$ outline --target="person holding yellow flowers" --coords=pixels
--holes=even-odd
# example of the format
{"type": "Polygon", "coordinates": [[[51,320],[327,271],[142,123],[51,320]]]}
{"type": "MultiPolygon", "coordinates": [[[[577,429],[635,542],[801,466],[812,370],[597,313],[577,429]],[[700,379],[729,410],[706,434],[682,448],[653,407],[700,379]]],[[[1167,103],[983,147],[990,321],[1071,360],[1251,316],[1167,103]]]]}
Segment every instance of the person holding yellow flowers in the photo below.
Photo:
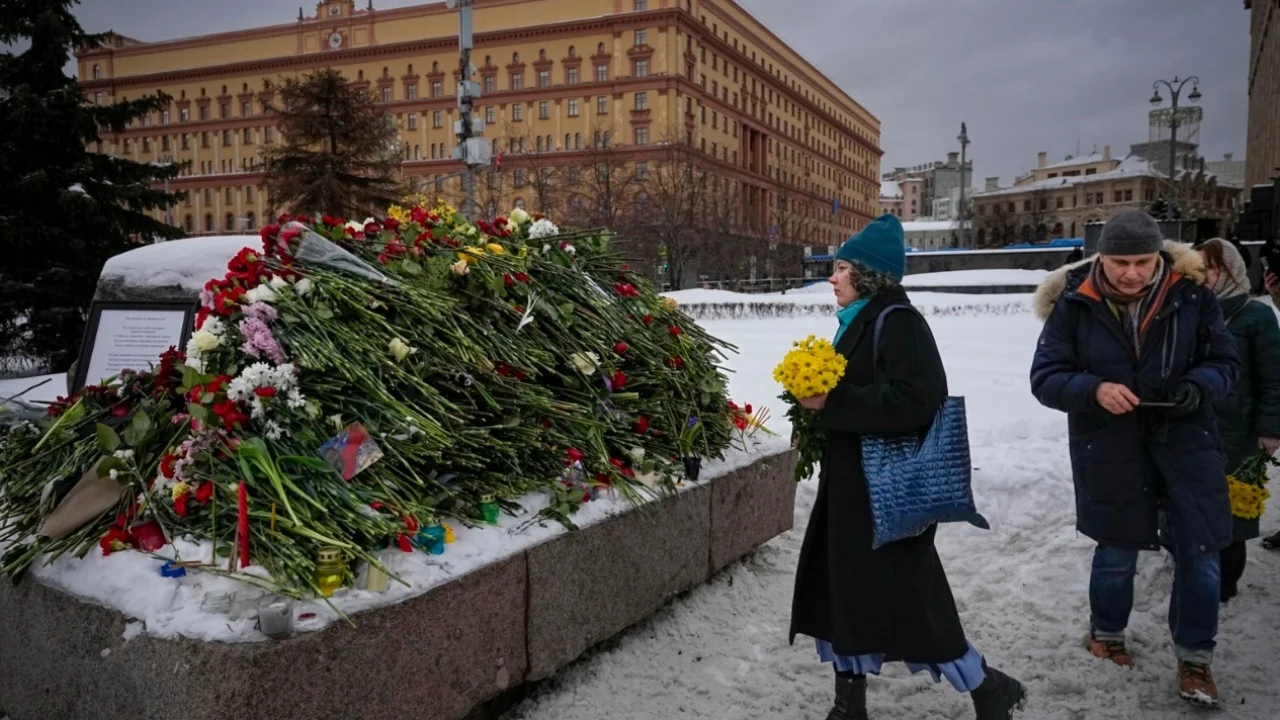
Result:
{"type": "MultiPolygon", "coordinates": [[[[928,431],[948,395],[946,373],[927,321],[911,306],[901,282],[905,267],[905,245],[901,221],[885,214],[842,245],[831,280],[837,303],[839,327],[831,344],[812,338],[801,341],[775,373],[778,381],[813,418],[791,414],[821,436],[819,486],[797,568],[790,637],[802,634],[815,639],[818,656],[836,669],[835,702],[827,720],[867,720],[867,674],[878,675],[884,662],[905,661],[912,672],[928,671],[938,683],[945,677],[956,690],[971,695],[979,720],[1009,720],[1027,695],[1021,684],[987,665],[982,655],[967,641],[943,567],[934,546],[936,524],[920,534],[873,548],[872,508],[862,458],[862,437],[928,431]]],[[[813,442],[812,433],[800,445],[813,442]]]]}

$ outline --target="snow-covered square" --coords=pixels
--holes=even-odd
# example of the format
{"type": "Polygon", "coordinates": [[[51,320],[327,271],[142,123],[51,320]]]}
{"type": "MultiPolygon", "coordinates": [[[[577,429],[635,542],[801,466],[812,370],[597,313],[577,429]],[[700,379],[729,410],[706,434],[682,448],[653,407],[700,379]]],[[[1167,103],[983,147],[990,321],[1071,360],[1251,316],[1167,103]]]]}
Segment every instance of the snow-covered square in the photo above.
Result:
{"type": "MultiPolygon", "coordinates": [[[[1027,683],[1031,696],[1024,718],[1050,720],[1191,718],[1203,715],[1178,699],[1175,663],[1166,618],[1172,578],[1171,559],[1149,552],[1141,560],[1129,640],[1137,667],[1127,671],[1092,658],[1083,647],[1088,627],[1088,575],[1094,543],[1076,533],[1065,416],[1039,406],[1029,392],[1028,371],[1040,325],[1025,304],[1019,313],[1001,305],[993,314],[990,296],[936,296],[920,293],[912,299],[926,311],[942,352],[952,393],[967,396],[978,506],[994,526],[989,533],[961,524],[941,528],[937,541],[969,638],[991,661],[1027,683]]],[[[787,645],[793,576],[817,480],[800,485],[793,530],[633,629],[617,643],[561,672],[532,698],[507,714],[508,720],[596,720],[600,718],[824,718],[831,705],[831,669],[819,663],[808,637],[787,645]]],[[[1215,667],[1226,717],[1272,719],[1280,712],[1280,691],[1273,674],[1280,633],[1275,618],[1280,589],[1280,556],[1261,549],[1254,541],[1240,596],[1223,609],[1215,667]]],[[[738,346],[739,354],[731,359],[733,397],[772,407],[776,418],[785,410],[769,373],[793,340],[812,334],[830,337],[836,325],[833,318],[805,316],[776,319],[703,321],[710,331],[738,346]]],[[[868,699],[872,718],[970,718],[974,712],[968,698],[890,664],[884,677],[870,680],[868,699]]],[[[818,300],[820,286],[807,299],[794,293],[770,299],[779,302],[818,300]]],[[[1280,514],[1272,510],[1262,520],[1266,530],[1280,526],[1280,514]]],[[[1007,298],[1014,305],[1030,298],[1007,298]]]]}

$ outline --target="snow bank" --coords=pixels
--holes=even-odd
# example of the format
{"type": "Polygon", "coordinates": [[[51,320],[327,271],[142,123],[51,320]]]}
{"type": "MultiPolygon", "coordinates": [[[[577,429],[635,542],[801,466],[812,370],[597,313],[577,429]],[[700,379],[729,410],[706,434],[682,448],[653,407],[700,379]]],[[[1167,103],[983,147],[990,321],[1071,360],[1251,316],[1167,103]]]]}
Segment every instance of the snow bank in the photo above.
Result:
{"type": "MultiPolygon", "coordinates": [[[[820,285],[801,290],[778,293],[747,294],[721,290],[696,289],[670,292],[664,295],[677,300],[681,311],[692,319],[700,321],[814,317],[833,317],[837,308],[830,286],[820,285]]],[[[954,293],[917,292],[911,294],[912,301],[923,314],[943,316],[972,315],[1015,315],[1030,313],[1030,294],[1001,294],[973,295],[954,293]]]]}
{"type": "Polygon", "coordinates": [[[215,236],[184,239],[147,245],[111,258],[104,265],[101,278],[120,277],[129,285],[149,287],[177,286],[194,291],[200,291],[210,279],[225,276],[227,263],[244,247],[261,248],[262,242],[259,236],[253,235],[215,236]]]}
{"type": "MultiPolygon", "coordinates": [[[[140,622],[130,623],[127,633],[226,642],[253,642],[266,640],[250,619],[231,619],[225,614],[206,612],[200,606],[204,594],[210,591],[232,592],[250,589],[247,585],[232,579],[194,571],[179,579],[163,578],[159,572],[163,559],[132,551],[103,556],[95,547],[84,558],[62,557],[50,564],[36,563],[30,572],[41,582],[83,600],[110,608],[140,622]]],[[[502,515],[498,526],[468,527],[452,522],[457,538],[441,556],[393,551],[383,553],[383,562],[408,585],[393,581],[385,594],[345,588],[332,597],[333,609],[321,601],[304,602],[298,613],[314,613],[314,617],[296,624],[300,632],[317,631],[340,619],[337,610],[349,615],[415,598],[442,584],[568,531],[553,521],[530,523],[549,501],[543,493],[524,498],[520,516],[502,515]]],[[[748,451],[730,450],[724,459],[704,462],[702,483],[764,458],[785,452],[789,447],[785,434],[776,438],[759,434],[748,451]]],[[[622,498],[605,495],[583,506],[573,519],[582,528],[636,509],[622,498]]],[[[211,544],[180,539],[160,551],[159,556],[186,561],[213,562],[211,544]]],[[[251,566],[249,573],[266,572],[251,566]]],[[[682,491],[695,486],[685,482],[682,491]]]]}
{"type": "Polygon", "coordinates": [[[54,374],[16,379],[0,380],[0,401],[21,394],[21,400],[31,403],[52,402],[56,400],[58,396],[66,395],[66,373],[54,374]],[[39,386],[27,392],[23,392],[34,386],[39,386]]]}
{"type": "Polygon", "coordinates": [[[1048,270],[1000,269],[983,269],[914,274],[906,276],[902,283],[906,288],[919,287],[998,286],[1010,286],[1019,285],[1030,286],[1037,285],[1049,275],[1048,270]]]}

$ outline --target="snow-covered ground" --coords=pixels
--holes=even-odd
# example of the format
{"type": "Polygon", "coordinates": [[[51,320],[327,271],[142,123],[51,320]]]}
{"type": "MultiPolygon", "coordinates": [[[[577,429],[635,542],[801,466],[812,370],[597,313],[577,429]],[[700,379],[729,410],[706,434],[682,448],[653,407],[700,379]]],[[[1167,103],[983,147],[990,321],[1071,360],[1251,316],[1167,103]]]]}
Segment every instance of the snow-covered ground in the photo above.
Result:
{"type": "MultiPolygon", "coordinates": [[[[937,542],[970,639],[995,664],[1024,680],[1032,695],[1024,717],[1035,720],[1158,719],[1203,717],[1176,697],[1175,667],[1166,619],[1173,568],[1162,555],[1143,554],[1130,630],[1137,666],[1129,672],[1093,658],[1082,648],[1088,621],[1087,589],[1092,543],[1074,531],[1074,507],[1063,416],[1038,406],[1029,393],[1027,372],[1039,326],[1030,314],[1003,316],[943,316],[929,319],[946,360],[952,392],[967,396],[978,505],[994,527],[988,532],[957,524],[940,529],[937,542]]],[[[806,637],[786,644],[794,570],[817,483],[801,484],[796,509],[796,528],[666,608],[599,653],[564,670],[534,697],[506,714],[506,720],[614,720],[663,718],[818,719],[830,708],[832,678],[806,637]]],[[[1224,698],[1223,718],[1269,720],[1280,716],[1280,688],[1274,673],[1280,641],[1280,554],[1269,554],[1253,542],[1242,595],[1223,610],[1215,670],[1224,698]]],[[[782,411],[769,371],[795,338],[834,331],[832,318],[703,322],[711,332],[739,346],[740,354],[732,359],[734,397],[782,411]]],[[[973,718],[969,698],[891,665],[884,678],[872,678],[869,701],[873,719],[973,718]]],[[[1263,528],[1280,529],[1280,513],[1272,509],[1264,519],[1263,528]]]]}

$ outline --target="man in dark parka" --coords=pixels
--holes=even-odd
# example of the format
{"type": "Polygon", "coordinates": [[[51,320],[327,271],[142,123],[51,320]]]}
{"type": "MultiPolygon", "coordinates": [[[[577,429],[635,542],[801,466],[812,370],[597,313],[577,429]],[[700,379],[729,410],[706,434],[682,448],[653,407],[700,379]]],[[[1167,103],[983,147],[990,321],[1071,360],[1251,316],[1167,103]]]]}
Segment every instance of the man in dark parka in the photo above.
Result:
{"type": "Polygon", "coordinates": [[[1163,242],[1157,223],[1144,213],[1134,210],[1117,213],[1104,228],[1097,257],[1053,273],[1036,293],[1036,310],[1046,320],[1029,376],[1033,392],[1042,405],[1067,412],[1079,532],[1097,541],[1090,586],[1092,653],[1122,665],[1132,664],[1124,640],[1133,598],[1138,551],[1159,549],[1160,513],[1167,514],[1177,564],[1169,620],[1179,662],[1180,695],[1207,706],[1217,702],[1217,689],[1209,669],[1215,645],[1220,588],[1220,551],[1232,541],[1232,523],[1225,477],[1226,460],[1211,404],[1226,395],[1238,378],[1239,361],[1216,298],[1206,287],[1202,260],[1189,246],[1163,242]]]}

